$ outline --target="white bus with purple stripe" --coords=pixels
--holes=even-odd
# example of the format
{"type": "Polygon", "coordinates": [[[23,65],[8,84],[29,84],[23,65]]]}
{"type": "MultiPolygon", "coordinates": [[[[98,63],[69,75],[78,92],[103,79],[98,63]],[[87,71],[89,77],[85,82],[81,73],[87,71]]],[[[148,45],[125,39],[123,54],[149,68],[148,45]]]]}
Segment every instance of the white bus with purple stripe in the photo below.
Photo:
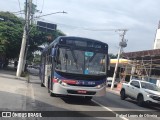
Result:
{"type": "Polygon", "coordinates": [[[107,70],[109,61],[108,56],[108,45],[105,43],[99,41],[86,38],[74,37],[66,37],[62,36],[64,37],[59,37],[53,41],[50,45],[43,50],[41,58],[40,76],[41,82],[41,86],[46,86],[51,96],[58,95],[65,95],[84,96],[85,98],[90,100],[93,96],[101,96],[105,95],[106,91],[106,84],[107,70]]]}

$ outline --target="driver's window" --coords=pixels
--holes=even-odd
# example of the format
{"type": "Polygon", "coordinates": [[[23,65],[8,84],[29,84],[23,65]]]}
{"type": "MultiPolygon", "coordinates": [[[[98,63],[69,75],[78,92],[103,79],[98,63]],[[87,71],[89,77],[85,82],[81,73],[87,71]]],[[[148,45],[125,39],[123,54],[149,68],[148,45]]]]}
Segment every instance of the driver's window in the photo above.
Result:
{"type": "Polygon", "coordinates": [[[134,82],[133,80],[130,84],[133,86],[135,86],[134,83],[134,82]]]}
{"type": "Polygon", "coordinates": [[[138,81],[133,81],[132,80],[131,85],[135,87],[140,88],[140,85],[138,81]]]}

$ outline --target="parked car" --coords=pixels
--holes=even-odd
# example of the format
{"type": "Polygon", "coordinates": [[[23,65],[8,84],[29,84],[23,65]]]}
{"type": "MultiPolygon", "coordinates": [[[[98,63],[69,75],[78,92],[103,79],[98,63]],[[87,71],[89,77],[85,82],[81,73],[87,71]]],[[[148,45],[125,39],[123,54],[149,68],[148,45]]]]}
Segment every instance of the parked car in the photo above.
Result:
{"type": "MultiPolygon", "coordinates": [[[[112,83],[113,77],[108,77],[106,83],[107,86],[110,87],[111,87],[112,83]]],[[[114,87],[117,87],[118,82],[116,80],[114,83],[114,87]]]]}
{"type": "Polygon", "coordinates": [[[143,106],[145,102],[146,103],[155,103],[160,104],[160,88],[158,88],[155,84],[148,82],[140,80],[136,80],[134,79],[132,80],[128,83],[124,83],[122,84],[122,88],[120,92],[121,99],[123,100],[128,97],[132,99],[133,99],[137,100],[137,102],[139,106],[143,106]]]}

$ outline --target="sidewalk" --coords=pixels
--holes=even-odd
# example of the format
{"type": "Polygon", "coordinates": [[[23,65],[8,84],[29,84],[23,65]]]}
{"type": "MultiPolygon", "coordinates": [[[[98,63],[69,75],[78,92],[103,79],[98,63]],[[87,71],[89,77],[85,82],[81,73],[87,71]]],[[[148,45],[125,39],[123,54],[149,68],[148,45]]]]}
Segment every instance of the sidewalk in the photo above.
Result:
{"type": "Polygon", "coordinates": [[[107,91],[114,94],[119,95],[120,95],[120,91],[115,88],[114,88],[112,91],[110,87],[107,87],[106,90],[107,91]]]}
{"type": "Polygon", "coordinates": [[[34,99],[34,95],[31,84],[27,83],[27,79],[23,77],[16,77],[16,71],[14,70],[2,70],[1,68],[0,73],[0,83],[1,81],[0,88],[0,97],[1,95],[0,104],[0,110],[3,111],[19,111],[34,110],[34,105],[33,105],[35,100],[34,99]]]}
{"type": "Polygon", "coordinates": [[[4,78],[17,79],[23,80],[27,80],[27,78],[25,77],[17,77],[16,74],[16,70],[12,69],[14,68],[8,67],[6,70],[2,69],[0,69],[0,77],[4,78]]]}
{"type": "Polygon", "coordinates": [[[117,86],[118,87],[116,87],[111,90],[111,87],[106,87],[106,91],[108,91],[114,94],[119,95],[120,95],[120,92],[122,85],[120,82],[117,86]]]}

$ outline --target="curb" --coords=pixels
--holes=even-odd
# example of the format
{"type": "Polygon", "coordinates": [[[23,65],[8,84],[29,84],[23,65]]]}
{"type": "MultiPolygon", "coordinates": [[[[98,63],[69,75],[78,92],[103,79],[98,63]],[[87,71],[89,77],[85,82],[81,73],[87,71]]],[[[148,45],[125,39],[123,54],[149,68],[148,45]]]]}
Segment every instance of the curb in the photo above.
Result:
{"type": "Polygon", "coordinates": [[[114,90],[109,89],[111,88],[106,88],[106,92],[107,91],[114,94],[119,95],[120,95],[120,91],[114,90]]]}
{"type": "Polygon", "coordinates": [[[10,75],[4,74],[0,74],[0,77],[11,79],[14,79],[25,80],[26,82],[27,78],[25,77],[18,77],[10,75]]]}

